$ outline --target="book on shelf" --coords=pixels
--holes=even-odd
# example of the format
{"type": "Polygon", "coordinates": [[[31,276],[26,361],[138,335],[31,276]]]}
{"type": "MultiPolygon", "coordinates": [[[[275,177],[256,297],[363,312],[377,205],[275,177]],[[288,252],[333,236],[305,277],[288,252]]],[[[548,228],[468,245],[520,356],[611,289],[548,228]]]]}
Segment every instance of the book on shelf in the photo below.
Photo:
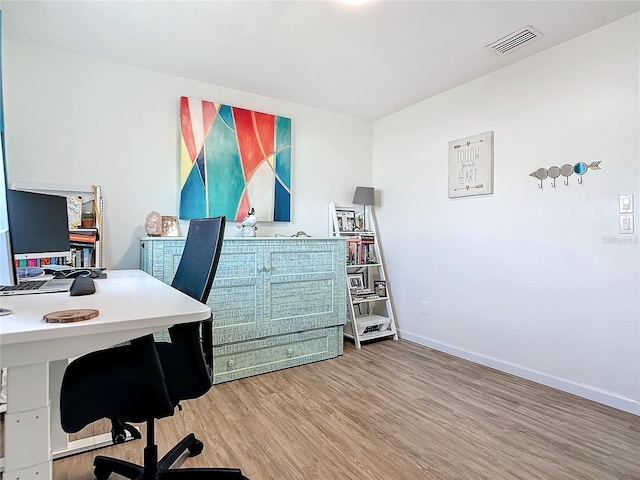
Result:
{"type": "MultiPolygon", "coordinates": [[[[49,261],[49,265],[55,265],[66,266],[68,262],[68,257],[64,256],[59,256],[61,257],[52,257],[48,259],[49,261]]],[[[43,260],[47,260],[45,259],[40,259],[43,260]]]]}
{"type": "Polygon", "coordinates": [[[70,232],[70,245],[72,253],[70,263],[73,268],[88,268],[96,265],[96,258],[97,238],[95,232],[89,232],[91,231],[75,234],[70,232]]]}
{"type": "Polygon", "coordinates": [[[362,233],[360,236],[363,244],[374,244],[375,240],[375,238],[374,236],[370,234],[362,233]]]}
{"type": "Polygon", "coordinates": [[[374,245],[375,241],[375,236],[362,234],[361,237],[362,248],[361,259],[361,263],[366,264],[371,264],[376,262],[375,257],[375,249],[374,245]]]}
{"type": "Polygon", "coordinates": [[[347,265],[353,265],[358,263],[357,259],[358,259],[359,237],[351,237],[347,239],[347,265]]]}
{"type": "Polygon", "coordinates": [[[72,248],[80,249],[85,248],[95,248],[95,244],[94,243],[76,242],[70,242],[71,249],[72,248]]]}
{"type": "Polygon", "coordinates": [[[70,231],[69,238],[70,242],[88,243],[95,244],[97,237],[95,232],[84,232],[70,231]]]}
{"type": "Polygon", "coordinates": [[[353,295],[353,299],[355,302],[360,301],[366,300],[377,299],[382,298],[377,295],[378,294],[372,293],[368,294],[361,294],[353,295]]]}
{"type": "Polygon", "coordinates": [[[62,256],[58,257],[53,257],[37,258],[14,260],[16,268],[29,266],[43,268],[47,266],[54,265],[67,265],[68,259],[66,256],[62,256]]]}
{"type": "Polygon", "coordinates": [[[81,246],[72,247],[71,250],[71,266],[77,268],[88,268],[94,266],[95,254],[95,248],[91,247],[81,246]]]}
{"type": "Polygon", "coordinates": [[[374,264],[376,263],[375,246],[375,237],[371,235],[362,234],[358,236],[347,238],[347,265],[350,266],[357,265],[374,264]]]}

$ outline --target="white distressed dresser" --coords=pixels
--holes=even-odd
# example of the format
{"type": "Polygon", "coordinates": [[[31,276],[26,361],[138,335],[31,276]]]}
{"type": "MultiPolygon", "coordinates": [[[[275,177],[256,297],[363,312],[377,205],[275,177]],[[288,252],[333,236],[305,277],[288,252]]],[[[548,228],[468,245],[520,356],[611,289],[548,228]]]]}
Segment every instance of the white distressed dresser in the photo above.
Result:
{"type": "MultiPolygon", "coordinates": [[[[207,302],[212,310],[214,333],[214,383],[219,383],[335,357],[343,353],[343,328],[346,318],[346,297],[345,240],[336,238],[225,238],[214,283],[207,302]]],[[[183,251],[185,239],[176,237],[145,237],[140,240],[141,269],[166,283],[171,283],[183,251]]]]}

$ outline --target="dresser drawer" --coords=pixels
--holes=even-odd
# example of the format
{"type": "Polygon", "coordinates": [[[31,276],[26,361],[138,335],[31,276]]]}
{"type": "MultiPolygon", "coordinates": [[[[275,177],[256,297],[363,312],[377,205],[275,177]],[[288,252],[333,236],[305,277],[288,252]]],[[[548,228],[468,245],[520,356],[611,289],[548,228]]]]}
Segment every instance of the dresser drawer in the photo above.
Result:
{"type": "Polygon", "coordinates": [[[342,354],[343,344],[343,327],[338,325],[333,327],[266,338],[214,347],[214,384],[269,372],[335,357],[342,354]]]}

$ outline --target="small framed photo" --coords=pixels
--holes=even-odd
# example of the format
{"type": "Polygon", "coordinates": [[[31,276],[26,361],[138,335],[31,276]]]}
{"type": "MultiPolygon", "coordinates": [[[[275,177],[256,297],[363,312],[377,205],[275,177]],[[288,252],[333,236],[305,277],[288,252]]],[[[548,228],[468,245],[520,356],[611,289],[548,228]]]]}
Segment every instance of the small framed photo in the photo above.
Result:
{"type": "Polygon", "coordinates": [[[374,293],[380,297],[385,297],[387,296],[386,285],[386,281],[382,280],[374,280],[374,293]]]}
{"type": "Polygon", "coordinates": [[[354,232],[356,227],[355,221],[356,221],[355,215],[355,211],[345,210],[336,210],[336,213],[339,231],[344,232],[354,232]]]}
{"type": "Polygon", "coordinates": [[[359,273],[357,274],[352,274],[348,275],[348,282],[350,290],[360,290],[364,289],[364,279],[363,274],[359,273]]]}
{"type": "Polygon", "coordinates": [[[162,216],[162,230],[161,237],[176,237],[180,235],[178,221],[176,216],[162,216]]]}
{"type": "Polygon", "coordinates": [[[365,230],[364,225],[364,212],[362,211],[363,212],[356,213],[355,222],[355,231],[362,232],[366,231],[365,230]]]}

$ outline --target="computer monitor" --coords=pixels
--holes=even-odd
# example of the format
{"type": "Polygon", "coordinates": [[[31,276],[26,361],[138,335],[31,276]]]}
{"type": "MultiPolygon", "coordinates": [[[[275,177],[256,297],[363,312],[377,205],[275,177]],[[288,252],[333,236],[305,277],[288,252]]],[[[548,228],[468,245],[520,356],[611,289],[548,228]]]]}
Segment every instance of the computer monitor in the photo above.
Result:
{"type": "Polygon", "coordinates": [[[37,258],[68,257],[70,253],[70,246],[66,197],[61,196],[15,190],[7,190],[8,215],[13,253],[16,260],[37,258]]]}

